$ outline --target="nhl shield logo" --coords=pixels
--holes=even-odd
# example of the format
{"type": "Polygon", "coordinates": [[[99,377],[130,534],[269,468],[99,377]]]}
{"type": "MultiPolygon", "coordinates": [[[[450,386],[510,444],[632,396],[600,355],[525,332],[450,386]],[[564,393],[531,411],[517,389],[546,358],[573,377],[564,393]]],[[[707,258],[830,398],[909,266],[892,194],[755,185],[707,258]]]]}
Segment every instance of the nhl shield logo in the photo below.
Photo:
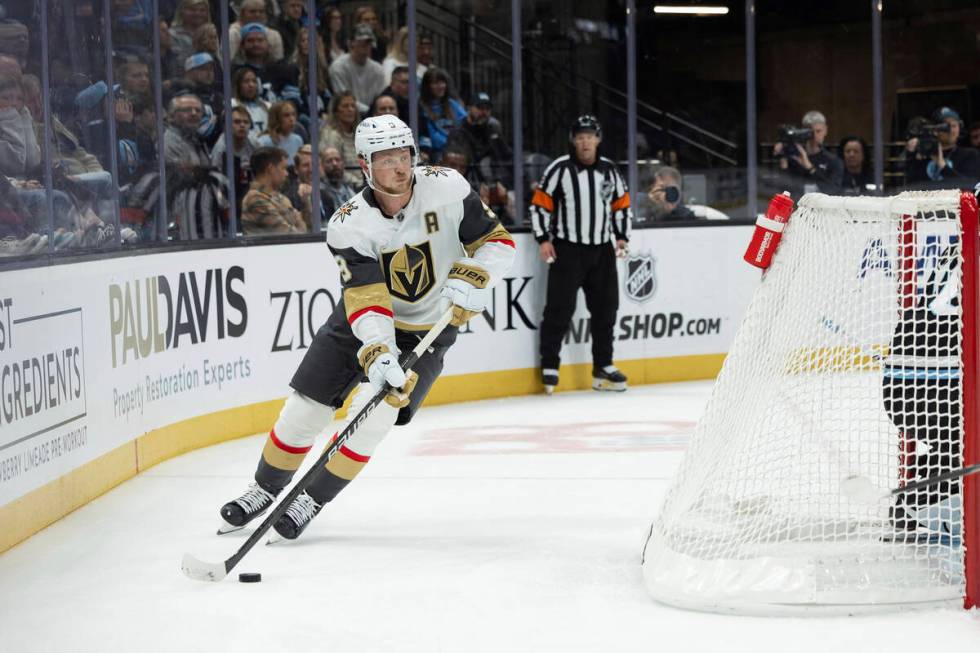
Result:
{"type": "Polygon", "coordinates": [[[655,269],[656,258],[649,254],[631,255],[626,262],[627,269],[624,284],[625,295],[637,303],[645,303],[653,297],[657,288],[657,281],[655,269]]]}

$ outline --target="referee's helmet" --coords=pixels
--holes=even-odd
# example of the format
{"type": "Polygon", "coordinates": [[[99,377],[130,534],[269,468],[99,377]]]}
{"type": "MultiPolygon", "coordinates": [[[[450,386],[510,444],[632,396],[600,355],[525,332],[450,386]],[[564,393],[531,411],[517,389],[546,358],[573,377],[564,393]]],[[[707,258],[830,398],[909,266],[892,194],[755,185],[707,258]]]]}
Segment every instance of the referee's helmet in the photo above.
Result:
{"type": "Polygon", "coordinates": [[[595,133],[598,138],[602,137],[601,125],[595,116],[591,114],[583,114],[576,119],[570,128],[569,139],[573,140],[576,134],[585,131],[590,131],[595,133]]]}

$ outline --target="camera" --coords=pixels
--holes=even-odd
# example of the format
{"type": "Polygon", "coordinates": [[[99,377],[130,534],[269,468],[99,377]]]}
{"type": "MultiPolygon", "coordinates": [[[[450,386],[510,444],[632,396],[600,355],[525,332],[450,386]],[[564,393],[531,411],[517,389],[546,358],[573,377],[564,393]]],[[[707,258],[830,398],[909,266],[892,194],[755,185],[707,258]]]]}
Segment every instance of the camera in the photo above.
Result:
{"type": "Polygon", "coordinates": [[[783,148],[780,157],[787,157],[788,155],[796,152],[795,144],[804,144],[815,136],[813,129],[806,127],[800,127],[789,125],[779,125],[777,141],[782,144],[783,148]]]}
{"type": "Polygon", "coordinates": [[[908,131],[908,138],[918,138],[918,143],[916,149],[916,154],[925,157],[931,157],[937,152],[939,145],[937,134],[942,133],[949,133],[951,130],[951,126],[948,122],[934,123],[929,123],[925,118],[914,118],[910,121],[908,131]]]}

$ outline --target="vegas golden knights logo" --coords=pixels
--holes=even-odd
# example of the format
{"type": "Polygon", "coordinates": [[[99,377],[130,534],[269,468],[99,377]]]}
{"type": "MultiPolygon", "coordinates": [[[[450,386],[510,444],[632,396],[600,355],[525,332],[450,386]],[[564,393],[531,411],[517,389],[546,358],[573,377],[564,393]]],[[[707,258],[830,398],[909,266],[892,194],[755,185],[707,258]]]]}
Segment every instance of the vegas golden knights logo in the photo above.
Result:
{"type": "Polygon", "coordinates": [[[435,285],[434,267],[430,243],[426,241],[415,245],[407,245],[396,251],[382,253],[382,262],[387,285],[392,296],[405,301],[414,303],[422,299],[435,285]]]}

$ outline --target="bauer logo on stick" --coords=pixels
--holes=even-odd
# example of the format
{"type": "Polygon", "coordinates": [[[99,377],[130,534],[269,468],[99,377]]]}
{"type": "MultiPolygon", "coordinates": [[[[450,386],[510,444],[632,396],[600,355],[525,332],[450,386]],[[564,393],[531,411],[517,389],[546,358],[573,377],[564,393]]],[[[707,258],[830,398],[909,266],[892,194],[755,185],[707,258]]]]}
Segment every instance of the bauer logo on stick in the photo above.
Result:
{"type": "Polygon", "coordinates": [[[624,285],[625,294],[636,303],[644,303],[652,299],[657,289],[657,281],[655,269],[656,258],[649,254],[631,255],[626,261],[627,269],[624,285]]]}

